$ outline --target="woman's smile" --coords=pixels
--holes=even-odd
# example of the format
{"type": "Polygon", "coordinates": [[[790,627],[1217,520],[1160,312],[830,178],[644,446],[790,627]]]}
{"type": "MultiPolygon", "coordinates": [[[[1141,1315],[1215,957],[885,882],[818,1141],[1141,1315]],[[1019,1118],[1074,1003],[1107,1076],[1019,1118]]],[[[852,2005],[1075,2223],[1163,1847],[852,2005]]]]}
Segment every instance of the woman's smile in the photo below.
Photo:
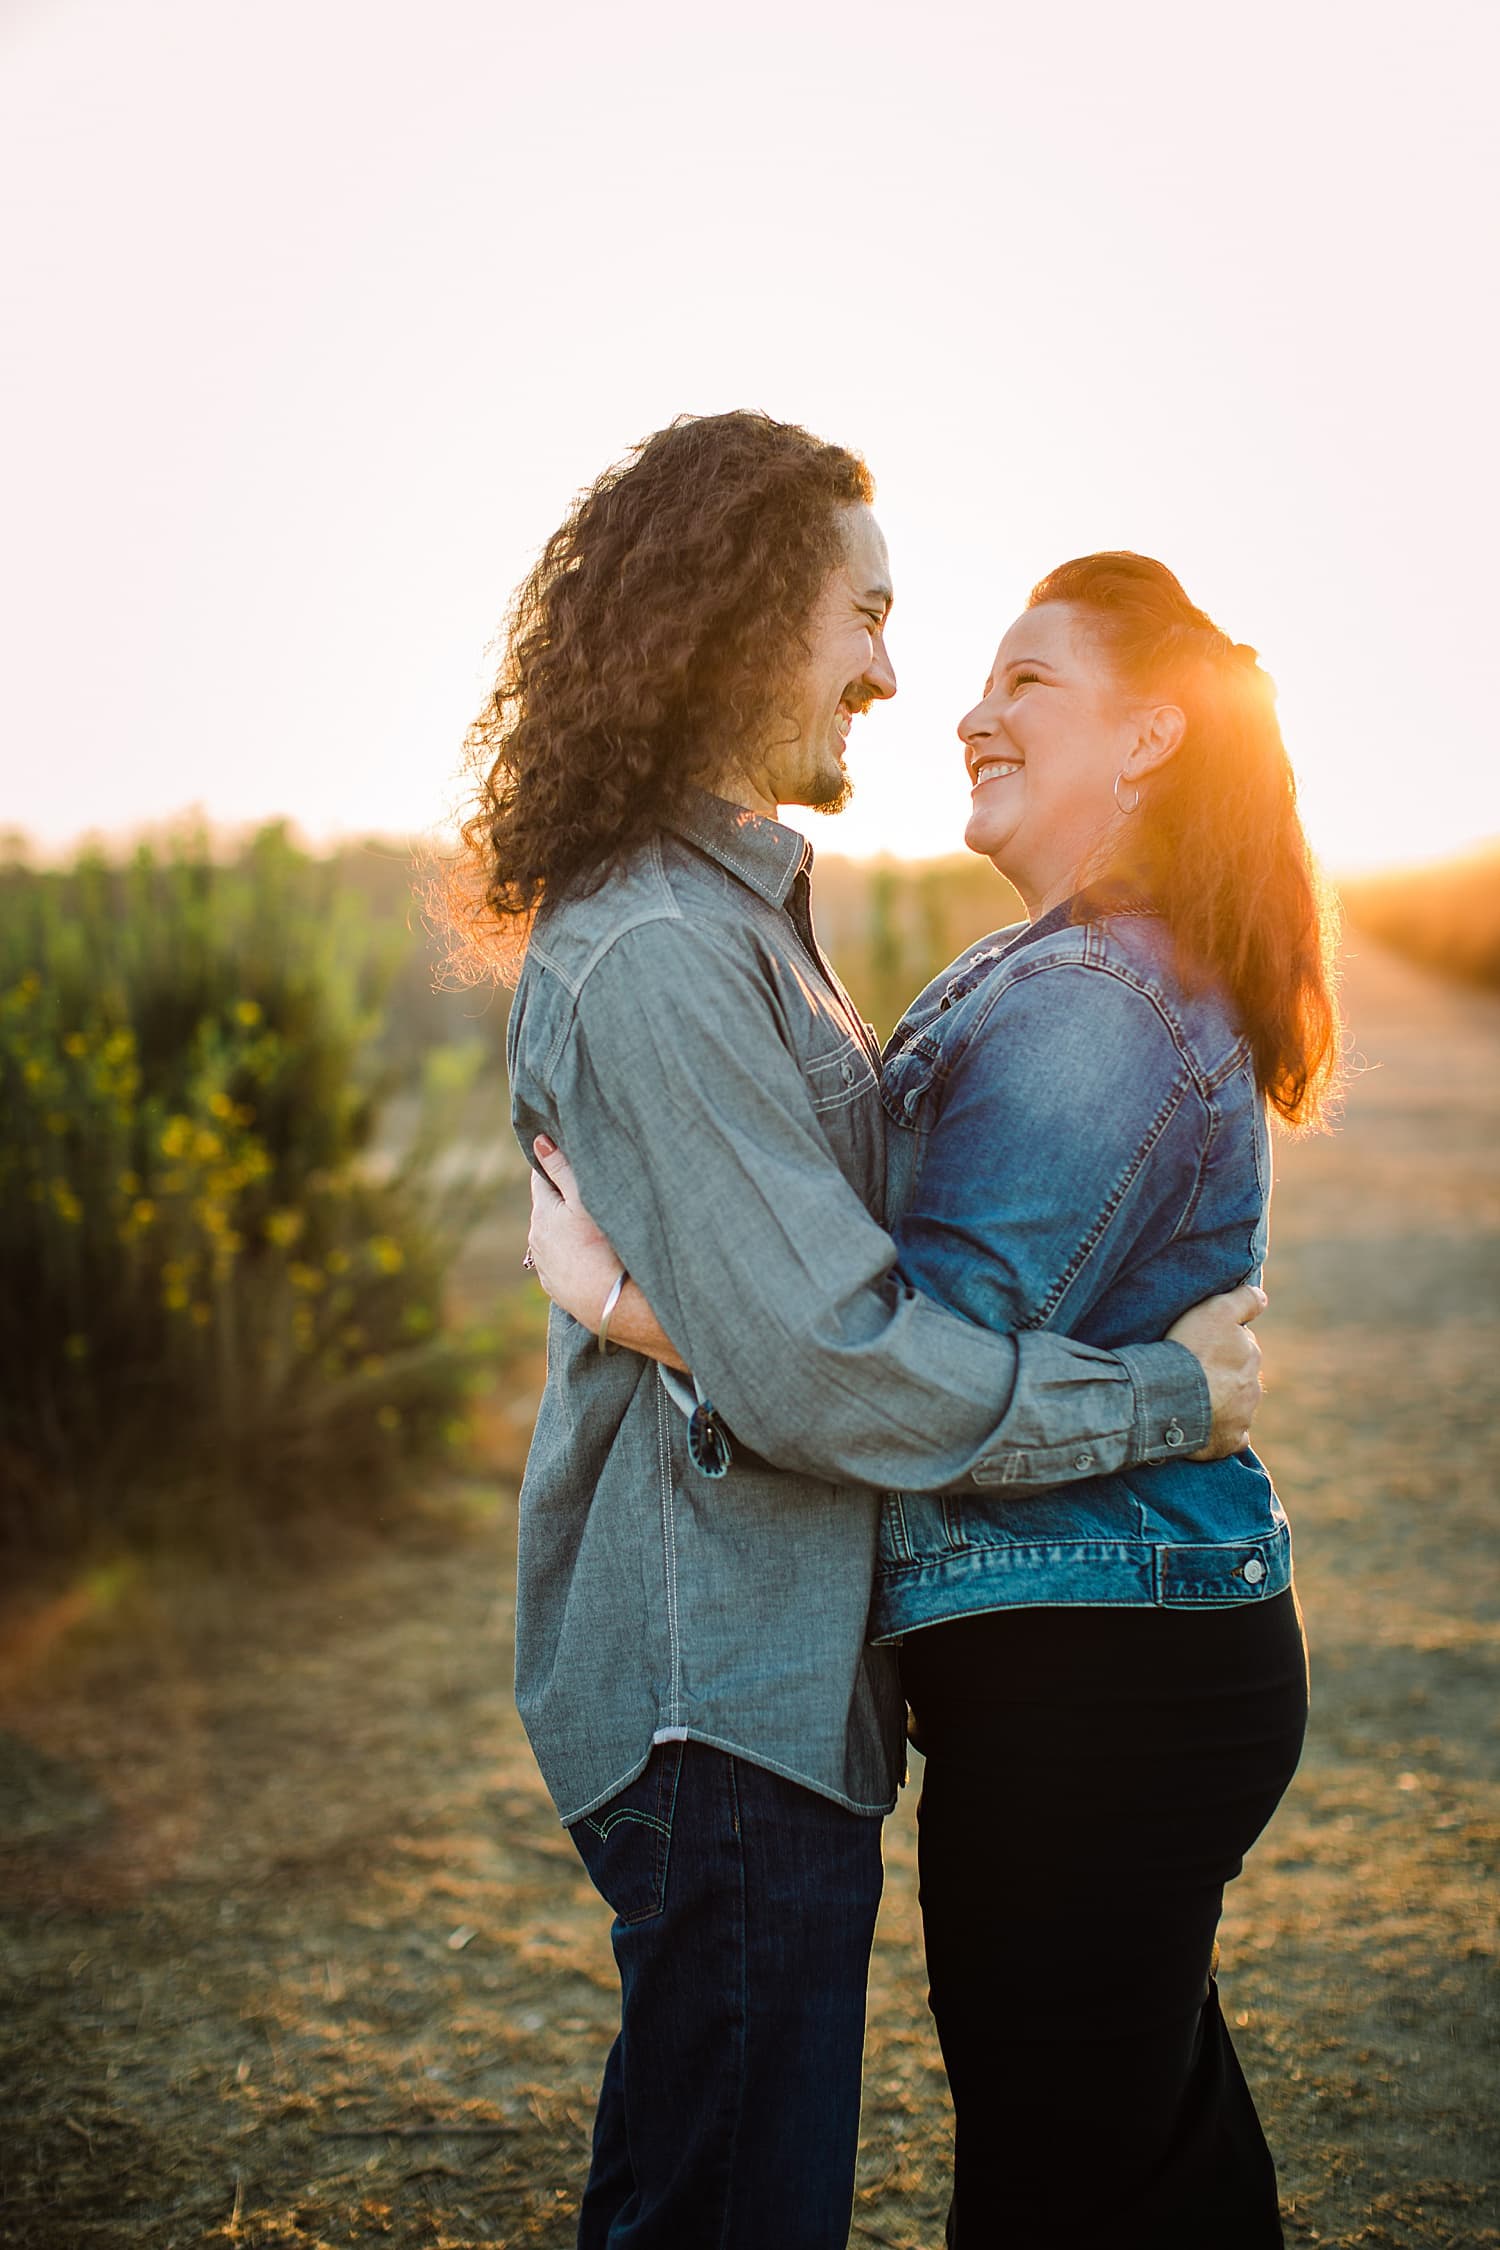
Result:
{"type": "Polygon", "coordinates": [[[972,789],[975,793],[992,782],[1010,778],[1021,771],[1025,761],[1018,758],[1000,757],[988,757],[975,762],[972,775],[972,789]]]}

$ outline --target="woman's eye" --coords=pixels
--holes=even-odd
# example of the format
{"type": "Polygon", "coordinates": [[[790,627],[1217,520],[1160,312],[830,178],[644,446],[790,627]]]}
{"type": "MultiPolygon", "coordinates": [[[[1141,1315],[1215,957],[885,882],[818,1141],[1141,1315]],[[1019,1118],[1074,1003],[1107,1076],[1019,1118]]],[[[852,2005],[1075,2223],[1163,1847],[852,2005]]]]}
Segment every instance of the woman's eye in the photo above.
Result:
{"type": "Polygon", "coordinates": [[[1040,676],[1030,672],[1020,672],[1015,675],[1011,684],[1011,692],[1013,693],[1024,684],[1036,684],[1040,676]]]}

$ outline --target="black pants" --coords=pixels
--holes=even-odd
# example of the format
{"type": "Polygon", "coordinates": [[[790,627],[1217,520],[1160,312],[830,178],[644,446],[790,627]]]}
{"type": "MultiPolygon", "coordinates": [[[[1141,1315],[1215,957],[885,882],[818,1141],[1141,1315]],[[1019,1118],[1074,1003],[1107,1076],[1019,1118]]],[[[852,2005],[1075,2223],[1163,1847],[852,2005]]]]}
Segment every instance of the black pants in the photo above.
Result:
{"type": "Polygon", "coordinates": [[[956,2250],[1271,2250],[1282,2243],[1274,2167],[1219,2007],[1213,1972],[1223,1889],[1272,1815],[1299,1758],[1307,1707],[1306,1654],[1291,1591],[1269,1601],[1213,1612],[1082,1608],[1013,1610],[927,1628],[903,1644],[901,1669],[926,1767],[919,1813],[921,1895],[932,2006],[956,2107],[955,2188],[947,2238],[956,2250]]]}

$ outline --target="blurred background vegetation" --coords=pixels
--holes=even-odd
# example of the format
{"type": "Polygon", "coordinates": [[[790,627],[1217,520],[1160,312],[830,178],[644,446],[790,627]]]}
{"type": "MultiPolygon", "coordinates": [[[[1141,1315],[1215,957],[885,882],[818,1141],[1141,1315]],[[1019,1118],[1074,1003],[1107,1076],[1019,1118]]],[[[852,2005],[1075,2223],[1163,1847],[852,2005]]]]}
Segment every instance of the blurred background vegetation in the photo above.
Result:
{"type": "Polygon", "coordinates": [[[1500,841],[1490,841],[1472,852],[1437,864],[1408,868],[1346,881],[1340,888],[1349,921],[1413,961],[1443,975],[1493,990],[1500,990],[1500,841]]]}
{"type": "MultiPolygon", "coordinates": [[[[273,1550],[339,1518],[375,1523],[427,1488],[412,1469],[464,1459],[471,1399],[519,1344],[534,1348],[540,1306],[507,1256],[486,1256],[485,1220],[508,1205],[507,1250],[524,1213],[525,1172],[509,1134],[503,1076],[505,991],[442,992],[414,894],[418,871],[405,848],[373,842],[314,858],[278,824],[225,853],[190,829],[121,857],[91,852],[62,867],[34,867],[15,843],[0,870],[0,1247],[7,1285],[0,1297],[0,1552],[13,1568],[146,1542],[190,1542],[227,1554],[273,1550]]],[[[1019,903],[984,862],[965,856],[924,863],[820,862],[817,911],[823,944],[883,1037],[915,991],[960,950],[1020,914],[1019,903]]],[[[1420,963],[1500,986],[1500,847],[1466,862],[1346,885],[1345,903],[1356,923],[1420,963]]]]}
{"type": "Polygon", "coordinates": [[[492,1143],[504,1119],[497,1069],[504,1011],[439,1001],[415,922],[409,858],[377,847],[314,861],[278,825],[222,861],[192,832],[116,861],[90,854],[61,869],[34,869],[14,855],[0,873],[0,1246],[7,1284],[0,1296],[0,1550],[23,1562],[139,1539],[190,1539],[220,1551],[266,1545],[344,1510],[369,1520],[391,1503],[410,1465],[463,1447],[468,1393],[488,1339],[454,1318],[446,1284],[455,1249],[488,1193],[483,1163],[445,1177],[457,1117],[489,1081],[492,1143]]]}

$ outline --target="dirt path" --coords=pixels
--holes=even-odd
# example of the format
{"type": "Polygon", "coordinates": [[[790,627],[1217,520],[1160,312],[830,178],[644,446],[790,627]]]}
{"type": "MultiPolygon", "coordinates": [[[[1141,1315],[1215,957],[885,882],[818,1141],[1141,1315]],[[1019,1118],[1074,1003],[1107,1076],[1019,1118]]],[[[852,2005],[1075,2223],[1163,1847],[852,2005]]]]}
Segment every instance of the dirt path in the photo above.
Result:
{"type": "MultiPolygon", "coordinates": [[[[492,1495],[519,1466],[535,1368],[509,1376],[491,1428],[496,1466],[466,1528],[404,1539],[288,1585],[89,1581],[46,1609],[13,1612],[0,1666],[0,2244],[44,2250],[238,2244],[260,2249],[571,2244],[594,2085],[615,2012],[606,1922],[546,1804],[508,1698],[511,1498],[492,1495]]],[[[1285,1153],[1277,1196],[1263,1444],[1291,1510],[1315,1667],[1314,1733],[1294,1792],[1233,1895],[1223,1937],[1223,1989],[1281,2166],[1289,2243],[1356,2246],[1500,2245],[1485,2025],[1495,1946],[1482,1888],[1497,1824],[1495,1643],[1500,1591],[1489,1527],[1500,1360],[1495,1278],[1500,1222],[1500,1007],[1370,957],[1351,977],[1355,1028],[1370,1060],[1339,1140],[1285,1153]]],[[[940,2243],[948,2124],[942,2076],[922,2006],[910,1793],[888,1831],[889,1884],[873,1979],[856,2246],[940,2243]]]]}

